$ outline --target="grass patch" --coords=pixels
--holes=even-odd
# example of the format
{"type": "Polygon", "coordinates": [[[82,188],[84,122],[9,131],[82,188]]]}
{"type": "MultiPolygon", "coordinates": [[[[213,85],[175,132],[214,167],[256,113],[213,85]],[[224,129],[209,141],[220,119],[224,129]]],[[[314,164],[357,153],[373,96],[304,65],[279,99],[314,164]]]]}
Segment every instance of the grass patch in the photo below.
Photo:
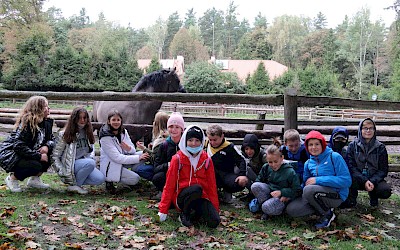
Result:
{"type": "MultiPolygon", "coordinates": [[[[115,196],[105,193],[103,186],[90,188],[90,194],[85,196],[66,193],[66,189],[55,174],[45,174],[43,178],[45,182],[51,184],[51,190],[46,191],[36,190],[26,190],[22,193],[12,193],[6,189],[3,180],[0,189],[0,218],[0,246],[7,246],[11,249],[26,249],[35,246],[45,249],[55,248],[60,249],[93,249],[97,248],[118,249],[134,248],[141,249],[204,249],[218,248],[223,249],[336,249],[398,249],[400,245],[399,241],[400,207],[398,209],[399,197],[394,195],[388,200],[382,200],[380,210],[370,210],[368,203],[368,197],[363,191],[360,195],[359,204],[355,209],[338,211],[338,219],[329,230],[315,231],[313,218],[307,220],[293,219],[283,216],[274,217],[267,221],[260,221],[260,214],[253,214],[248,211],[246,204],[238,200],[232,205],[221,205],[221,225],[216,229],[209,229],[201,225],[189,229],[181,226],[177,219],[178,214],[172,208],[165,223],[157,223],[154,218],[157,212],[157,202],[149,198],[156,192],[149,182],[141,182],[135,191],[115,196]]],[[[0,171],[0,179],[4,180],[6,173],[0,171]]]]}

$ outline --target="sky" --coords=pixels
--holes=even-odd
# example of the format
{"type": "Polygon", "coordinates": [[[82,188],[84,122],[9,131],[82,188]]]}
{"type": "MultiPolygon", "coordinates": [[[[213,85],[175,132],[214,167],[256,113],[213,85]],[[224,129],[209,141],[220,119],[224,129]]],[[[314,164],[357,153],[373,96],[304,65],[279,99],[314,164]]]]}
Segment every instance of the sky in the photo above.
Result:
{"type": "MultiPolygon", "coordinates": [[[[173,13],[177,11],[183,21],[189,9],[193,8],[197,18],[203,15],[205,11],[214,7],[218,10],[226,11],[229,4],[232,0],[171,0],[165,1],[151,0],[49,0],[44,4],[44,9],[54,6],[60,9],[65,17],[69,17],[73,15],[79,15],[79,11],[84,7],[91,21],[97,21],[99,12],[103,12],[108,21],[112,21],[122,26],[130,26],[136,29],[145,28],[154,24],[159,17],[165,20],[173,13]]],[[[350,18],[364,7],[368,7],[371,12],[371,21],[382,19],[387,27],[395,20],[395,10],[385,10],[383,9],[394,4],[394,0],[332,0],[334,1],[323,0],[233,0],[234,4],[237,6],[238,20],[240,21],[245,17],[252,26],[255,18],[259,12],[266,17],[269,24],[272,24],[274,18],[285,14],[315,18],[318,12],[322,12],[327,17],[327,23],[329,28],[334,28],[344,20],[345,14],[350,18]]]]}

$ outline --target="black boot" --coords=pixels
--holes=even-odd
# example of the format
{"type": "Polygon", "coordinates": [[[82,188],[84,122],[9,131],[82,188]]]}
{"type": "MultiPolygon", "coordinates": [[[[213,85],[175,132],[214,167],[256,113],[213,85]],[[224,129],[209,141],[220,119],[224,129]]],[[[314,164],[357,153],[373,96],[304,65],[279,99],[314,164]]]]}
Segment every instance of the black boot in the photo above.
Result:
{"type": "Polygon", "coordinates": [[[116,191],[116,189],[114,185],[113,182],[106,182],[106,189],[109,193],[114,195],[114,194],[118,193],[116,191]]]}
{"type": "Polygon", "coordinates": [[[188,227],[194,226],[193,225],[193,224],[190,219],[190,214],[182,213],[179,215],[179,219],[182,225],[188,227]]]}

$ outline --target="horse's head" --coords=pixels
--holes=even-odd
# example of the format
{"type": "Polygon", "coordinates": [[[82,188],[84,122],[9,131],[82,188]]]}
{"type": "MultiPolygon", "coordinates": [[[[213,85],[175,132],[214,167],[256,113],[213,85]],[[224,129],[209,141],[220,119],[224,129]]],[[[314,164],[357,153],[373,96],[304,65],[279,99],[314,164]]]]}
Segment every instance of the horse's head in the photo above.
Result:
{"type": "Polygon", "coordinates": [[[185,88],[180,84],[180,80],[174,69],[172,70],[166,69],[156,71],[143,76],[133,89],[132,92],[186,92],[185,88]]]}
{"type": "Polygon", "coordinates": [[[166,81],[167,89],[168,90],[164,92],[179,92],[186,93],[186,91],[183,86],[182,84],[181,86],[180,80],[177,74],[176,73],[176,68],[172,69],[174,70],[167,70],[163,69],[162,71],[165,79],[166,81]]]}

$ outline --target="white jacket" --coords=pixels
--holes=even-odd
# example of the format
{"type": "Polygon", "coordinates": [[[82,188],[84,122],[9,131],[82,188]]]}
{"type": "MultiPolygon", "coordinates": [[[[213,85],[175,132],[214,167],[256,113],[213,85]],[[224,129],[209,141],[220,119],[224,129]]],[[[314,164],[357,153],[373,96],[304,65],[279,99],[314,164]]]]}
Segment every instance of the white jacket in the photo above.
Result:
{"type": "Polygon", "coordinates": [[[101,144],[100,153],[100,170],[105,176],[107,182],[120,182],[122,169],[124,164],[136,164],[140,162],[139,157],[144,152],[140,151],[136,151],[134,146],[126,129],[121,136],[121,141],[126,143],[131,147],[131,151],[127,152],[122,149],[120,144],[116,136],[106,135],[100,139],[100,146],[101,144]]]}

